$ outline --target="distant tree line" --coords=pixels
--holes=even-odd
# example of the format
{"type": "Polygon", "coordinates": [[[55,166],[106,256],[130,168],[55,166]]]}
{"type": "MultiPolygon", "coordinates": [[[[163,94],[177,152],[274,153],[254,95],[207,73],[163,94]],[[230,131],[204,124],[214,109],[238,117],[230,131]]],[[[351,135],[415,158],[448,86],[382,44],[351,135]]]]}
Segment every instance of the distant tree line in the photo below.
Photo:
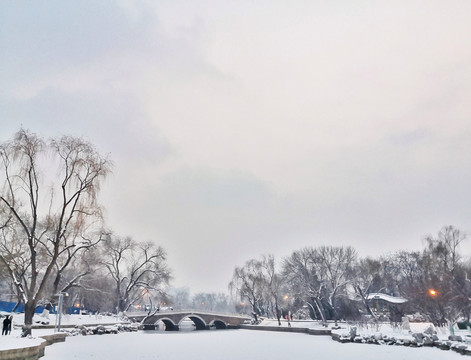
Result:
{"type": "Polygon", "coordinates": [[[185,310],[189,309],[213,312],[234,312],[234,307],[235,305],[232,298],[228,294],[219,292],[220,293],[208,292],[198,292],[191,296],[189,288],[184,287],[182,288],[170,288],[167,294],[168,298],[167,302],[171,305],[174,310],[185,310]]]}
{"type": "Polygon", "coordinates": [[[251,259],[241,266],[235,268],[229,288],[238,301],[237,311],[252,313],[256,321],[259,316],[278,318],[278,321],[289,313],[322,321],[344,319],[349,320],[384,320],[398,322],[404,314],[415,314],[438,325],[455,322],[459,319],[469,320],[470,316],[471,281],[468,277],[471,272],[470,262],[460,253],[460,245],[466,238],[464,233],[452,226],[444,226],[436,236],[427,236],[422,251],[399,251],[393,254],[376,258],[360,258],[354,248],[333,246],[306,247],[295,251],[275,265],[274,256],[268,255],[255,259],[251,259]],[[378,306],[378,301],[371,298],[375,292],[408,299],[406,303],[400,305],[389,302],[387,310],[378,306]]]}

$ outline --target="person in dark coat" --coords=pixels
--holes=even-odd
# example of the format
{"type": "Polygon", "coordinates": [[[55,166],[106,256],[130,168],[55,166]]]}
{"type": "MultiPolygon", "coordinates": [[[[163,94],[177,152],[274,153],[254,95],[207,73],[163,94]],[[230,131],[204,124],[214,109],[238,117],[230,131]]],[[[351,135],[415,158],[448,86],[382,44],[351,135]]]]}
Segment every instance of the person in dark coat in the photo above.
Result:
{"type": "Polygon", "coordinates": [[[2,335],[7,335],[8,333],[9,325],[10,327],[11,323],[10,317],[6,316],[3,322],[3,326],[2,335]]]}
{"type": "Polygon", "coordinates": [[[11,331],[13,323],[13,316],[10,316],[9,318],[10,322],[8,326],[8,334],[11,334],[11,331]]]}

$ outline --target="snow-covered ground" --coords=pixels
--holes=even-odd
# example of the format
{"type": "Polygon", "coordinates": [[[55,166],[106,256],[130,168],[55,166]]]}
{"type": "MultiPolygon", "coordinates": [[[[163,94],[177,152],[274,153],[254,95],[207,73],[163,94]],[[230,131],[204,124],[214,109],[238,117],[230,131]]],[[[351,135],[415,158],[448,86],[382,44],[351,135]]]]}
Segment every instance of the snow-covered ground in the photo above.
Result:
{"type": "MultiPolygon", "coordinates": [[[[3,350],[17,348],[33,346],[39,345],[43,340],[38,337],[54,333],[54,329],[47,328],[39,329],[33,329],[32,332],[33,338],[31,339],[21,338],[21,327],[24,322],[24,314],[13,314],[13,326],[11,334],[6,336],[0,336],[0,350],[3,350]]],[[[61,325],[76,325],[99,324],[109,324],[121,322],[121,319],[115,316],[89,315],[63,315],[61,321],[61,325]]],[[[49,321],[50,325],[54,325],[56,320],[56,316],[51,313],[47,319],[38,315],[35,316],[34,320],[45,322],[49,321]]],[[[8,313],[2,313],[3,316],[0,320],[0,331],[2,327],[4,317],[8,313]]]]}
{"type": "MultiPolygon", "coordinates": [[[[322,327],[319,321],[307,320],[294,320],[296,321],[291,321],[290,323],[292,327],[313,328],[322,328],[322,327]]],[[[263,319],[260,323],[259,325],[266,326],[276,326],[287,327],[288,323],[286,319],[281,319],[281,325],[278,325],[278,321],[275,319],[263,319]]]]}
{"type": "Polygon", "coordinates": [[[11,349],[31,347],[36,346],[41,344],[44,340],[35,337],[30,339],[20,338],[19,334],[15,334],[12,330],[12,335],[1,336],[0,341],[0,350],[6,350],[11,349]]]}
{"type": "MultiPolygon", "coordinates": [[[[74,325],[91,324],[95,324],[116,323],[122,321],[119,317],[111,315],[112,316],[102,315],[76,315],[78,314],[67,315],[63,314],[61,318],[61,325],[74,325]]],[[[35,325],[39,325],[43,322],[45,323],[49,322],[50,325],[55,325],[56,319],[56,314],[49,314],[48,317],[36,314],[34,317],[35,325]]],[[[13,314],[13,323],[18,326],[21,326],[24,322],[24,314],[13,314]]]]}
{"type": "Polygon", "coordinates": [[[47,347],[44,360],[58,360],[67,359],[71,360],[100,359],[127,360],[131,359],[148,360],[160,359],[173,360],[189,359],[196,360],[237,360],[260,359],[280,360],[293,359],[302,360],[351,359],[374,360],[399,360],[403,359],[426,360],[432,359],[437,360],[456,359],[463,356],[451,351],[443,351],[433,348],[413,348],[398,346],[381,346],[357,344],[341,344],[332,340],[327,336],[244,330],[216,330],[210,331],[175,332],[150,332],[122,333],[115,335],[89,336],[81,336],[69,337],[65,343],[60,343],[47,347]]]}
{"type": "MultiPolygon", "coordinates": [[[[195,360],[221,359],[232,360],[267,358],[271,360],[283,359],[295,357],[300,360],[311,359],[343,358],[347,353],[349,358],[376,359],[381,356],[381,360],[394,359],[426,359],[432,357],[436,359],[451,359],[461,355],[451,351],[442,351],[436,348],[415,348],[399,346],[379,346],[364,344],[342,344],[334,341],[328,336],[316,336],[301,334],[243,330],[213,330],[207,331],[155,332],[120,333],[115,335],[69,336],[66,342],[46,347],[46,360],[61,359],[111,359],[115,360],[126,359],[182,359],[190,357],[195,360]]],[[[339,334],[348,334],[351,326],[357,327],[357,333],[364,335],[380,334],[405,339],[412,339],[412,332],[422,332],[431,325],[424,323],[411,323],[411,332],[398,328],[394,328],[387,324],[371,325],[348,324],[342,323],[340,329],[334,331],[339,334]]],[[[40,336],[54,333],[54,329],[33,329],[33,339],[20,338],[23,315],[15,315],[12,335],[0,337],[0,350],[37,345],[41,342],[40,336]]],[[[118,323],[122,320],[115,316],[75,315],[65,315],[62,319],[62,325],[77,325],[118,323]]],[[[292,327],[315,328],[319,329],[323,328],[318,321],[292,321],[292,327]]],[[[449,329],[438,328],[437,333],[440,339],[448,339],[449,329]]],[[[277,320],[265,319],[260,325],[278,327],[277,320]]],[[[55,322],[55,315],[48,315],[52,326],[55,322]]],[[[281,327],[288,327],[287,321],[283,319],[281,327]]],[[[462,331],[463,337],[467,335],[462,331]]]]}

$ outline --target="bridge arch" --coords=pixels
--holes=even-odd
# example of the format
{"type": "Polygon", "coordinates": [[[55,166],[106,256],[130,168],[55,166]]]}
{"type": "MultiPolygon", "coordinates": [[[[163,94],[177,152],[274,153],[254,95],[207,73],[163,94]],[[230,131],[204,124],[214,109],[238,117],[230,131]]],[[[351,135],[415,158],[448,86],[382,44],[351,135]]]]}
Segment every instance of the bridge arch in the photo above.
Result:
{"type": "Polygon", "coordinates": [[[217,329],[227,329],[227,326],[225,322],[221,320],[217,319],[215,319],[210,323],[210,327],[215,327],[217,329]]]}
{"type": "Polygon", "coordinates": [[[196,330],[204,330],[209,328],[209,327],[204,320],[200,317],[194,314],[189,314],[189,315],[185,317],[180,320],[179,325],[180,325],[183,320],[187,319],[187,318],[191,320],[195,325],[196,330]]]}
{"type": "Polygon", "coordinates": [[[165,327],[165,331],[175,331],[179,330],[179,325],[175,324],[171,319],[167,318],[161,318],[157,320],[160,321],[162,321],[164,323],[165,327]]]}

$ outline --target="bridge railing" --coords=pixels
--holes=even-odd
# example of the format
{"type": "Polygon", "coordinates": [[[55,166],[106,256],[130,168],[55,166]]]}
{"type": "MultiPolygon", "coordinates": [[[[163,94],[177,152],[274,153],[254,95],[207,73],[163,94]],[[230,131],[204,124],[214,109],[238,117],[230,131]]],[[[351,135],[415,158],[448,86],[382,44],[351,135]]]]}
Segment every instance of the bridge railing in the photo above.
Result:
{"type": "Polygon", "coordinates": [[[148,311],[129,311],[125,312],[125,315],[134,316],[145,316],[149,314],[160,314],[183,313],[198,313],[217,316],[227,316],[231,317],[250,318],[251,316],[247,314],[233,313],[221,312],[213,311],[209,311],[198,309],[174,309],[174,310],[148,311]]]}

